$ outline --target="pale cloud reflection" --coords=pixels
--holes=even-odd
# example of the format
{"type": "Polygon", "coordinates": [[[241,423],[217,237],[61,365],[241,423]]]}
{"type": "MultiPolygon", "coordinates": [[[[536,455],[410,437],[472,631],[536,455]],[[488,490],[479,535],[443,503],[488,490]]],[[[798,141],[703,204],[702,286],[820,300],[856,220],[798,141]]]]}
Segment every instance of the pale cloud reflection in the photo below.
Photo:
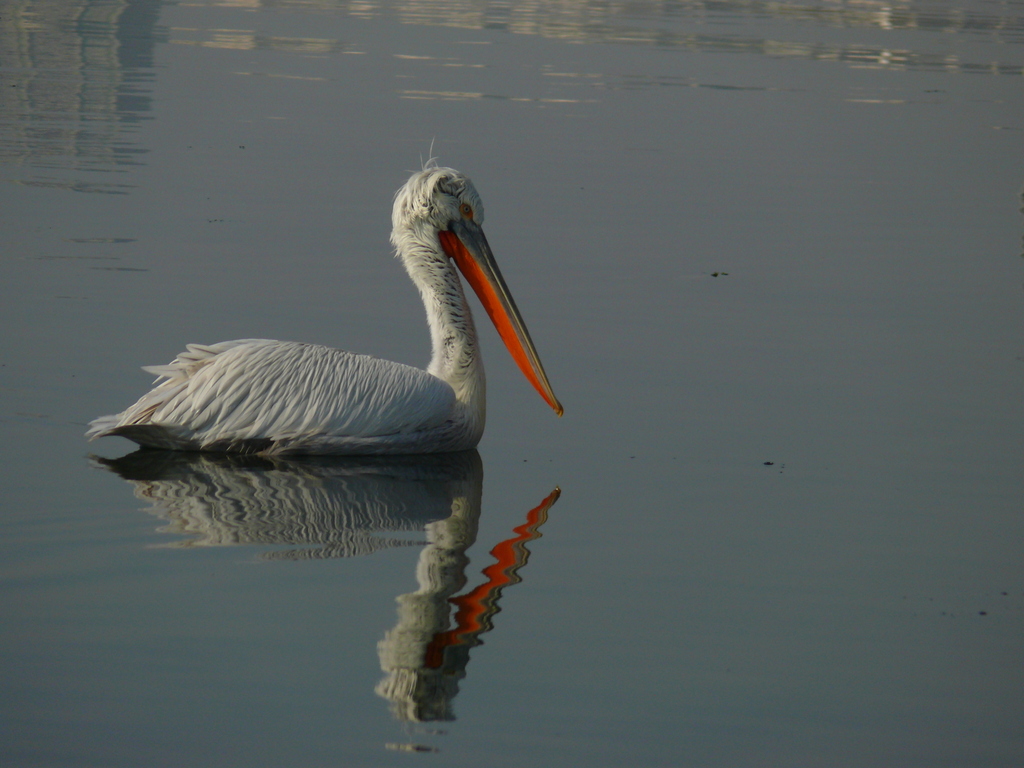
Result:
{"type": "Polygon", "coordinates": [[[592,100],[574,99],[539,98],[508,96],[476,92],[416,90],[399,90],[397,92],[400,98],[411,99],[423,99],[453,101],[492,100],[554,104],[581,103],[592,100]]]}
{"type": "MultiPolygon", "coordinates": [[[[771,57],[843,62],[853,66],[1024,75],[1024,68],[1016,62],[968,61],[953,53],[891,46],[823,42],[817,32],[808,40],[800,28],[874,30],[885,33],[911,32],[960,36],[995,44],[1019,44],[1024,36],[1024,17],[1010,14],[971,12],[955,7],[944,8],[920,2],[885,2],[881,0],[837,0],[823,3],[775,2],[768,0],[691,0],[687,2],[556,2],[496,3],[483,0],[441,0],[434,2],[337,2],[333,0],[209,0],[208,5],[302,12],[343,13],[360,18],[389,17],[401,23],[478,30],[497,30],[520,35],[535,35],[568,42],[637,45],[694,51],[750,53],[771,57]],[[758,21],[759,27],[773,30],[772,37],[749,37],[735,31],[744,20],[758,21]]],[[[924,44],[934,37],[918,38],[924,44]]]]}
{"type": "Polygon", "coordinates": [[[252,30],[234,29],[208,29],[171,27],[169,42],[174,44],[234,50],[253,50],[262,49],[288,53],[309,54],[357,53],[347,49],[345,44],[336,39],[286,37],[260,34],[252,30]]]}
{"type": "Polygon", "coordinates": [[[146,150],[135,143],[139,124],[149,118],[154,49],[165,38],[156,25],[159,8],[155,2],[66,0],[62,2],[24,1],[0,5],[0,165],[26,166],[37,170],[12,181],[25,186],[85,193],[126,194],[133,187],[122,178],[130,168],[139,165],[146,150]],[[69,178],[68,172],[89,172],[91,179],[69,178]]]}

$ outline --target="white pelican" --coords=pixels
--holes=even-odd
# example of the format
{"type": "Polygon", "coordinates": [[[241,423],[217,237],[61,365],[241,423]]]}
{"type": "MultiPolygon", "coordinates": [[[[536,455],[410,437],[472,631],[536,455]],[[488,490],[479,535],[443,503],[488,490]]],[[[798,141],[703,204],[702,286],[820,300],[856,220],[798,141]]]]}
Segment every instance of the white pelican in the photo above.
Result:
{"type": "Polygon", "coordinates": [[[317,345],[261,339],[246,339],[190,346],[169,365],[143,368],[158,376],[154,388],[124,412],[91,421],[87,438],[120,435],[150,448],[248,453],[366,454],[456,451],[474,448],[483,434],[485,419],[485,377],[472,317],[454,262],[474,289],[520,369],[558,416],[564,411],[553,392],[527,330],[497,266],[481,227],[484,217],[483,203],[471,181],[458,171],[429,164],[396,192],[391,241],[425,303],[432,344],[432,358],[427,370],[317,345]]]}

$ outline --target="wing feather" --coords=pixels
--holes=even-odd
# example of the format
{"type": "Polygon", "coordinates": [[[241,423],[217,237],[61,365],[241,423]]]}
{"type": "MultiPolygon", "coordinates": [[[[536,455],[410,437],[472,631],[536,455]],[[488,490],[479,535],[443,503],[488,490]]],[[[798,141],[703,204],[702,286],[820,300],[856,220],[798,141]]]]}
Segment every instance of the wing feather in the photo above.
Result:
{"type": "Polygon", "coordinates": [[[147,426],[162,427],[162,442],[170,435],[183,446],[201,448],[215,444],[263,440],[296,442],[305,439],[364,438],[411,434],[438,428],[451,418],[456,396],[447,383],[424,371],[409,366],[316,345],[256,339],[245,339],[210,345],[190,344],[171,364],[145,368],[158,377],[155,387],[124,413],[95,420],[87,434],[91,439],[110,434],[137,435],[147,426]]]}

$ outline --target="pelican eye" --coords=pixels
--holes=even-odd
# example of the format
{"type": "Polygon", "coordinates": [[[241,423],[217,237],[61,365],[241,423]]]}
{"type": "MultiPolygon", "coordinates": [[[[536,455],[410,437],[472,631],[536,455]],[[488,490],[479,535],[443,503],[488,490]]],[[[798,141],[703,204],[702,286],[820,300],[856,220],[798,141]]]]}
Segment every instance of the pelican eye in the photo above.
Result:
{"type": "Polygon", "coordinates": [[[473,208],[467,203],[462,203],[459,209],[463,217],[472,220],[474,216],[473,208]]]}

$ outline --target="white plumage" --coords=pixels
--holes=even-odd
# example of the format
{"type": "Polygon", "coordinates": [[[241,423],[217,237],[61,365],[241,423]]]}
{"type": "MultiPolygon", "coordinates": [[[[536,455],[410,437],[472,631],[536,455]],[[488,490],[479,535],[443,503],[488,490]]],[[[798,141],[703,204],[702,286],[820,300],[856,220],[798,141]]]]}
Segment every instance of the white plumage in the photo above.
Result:
{"type": "Polygon", "coordinates": [[[434,352],[427,371],[396,363],[316,345],[259,339],[244,339],[208,345],[191,344],[169,365],[144,368],[158,377],[155,387],[124,412],[94,420],[87,435],[90,439],[117,434],[145,446],[170,449],[276,454],[287,453],[345,454],[414,453],[464,450],[475,446],[483,433],[485,417],[485,379],[475,329],[454,261],[471,284],[523,372],[559,416],[563,410],[554,395],[529,336],[493,258],[482,230],[483,205],[470,180],[454,169],[429,166],[411,177],[396,195],[391,240],[424,301],[434,352]]]}

